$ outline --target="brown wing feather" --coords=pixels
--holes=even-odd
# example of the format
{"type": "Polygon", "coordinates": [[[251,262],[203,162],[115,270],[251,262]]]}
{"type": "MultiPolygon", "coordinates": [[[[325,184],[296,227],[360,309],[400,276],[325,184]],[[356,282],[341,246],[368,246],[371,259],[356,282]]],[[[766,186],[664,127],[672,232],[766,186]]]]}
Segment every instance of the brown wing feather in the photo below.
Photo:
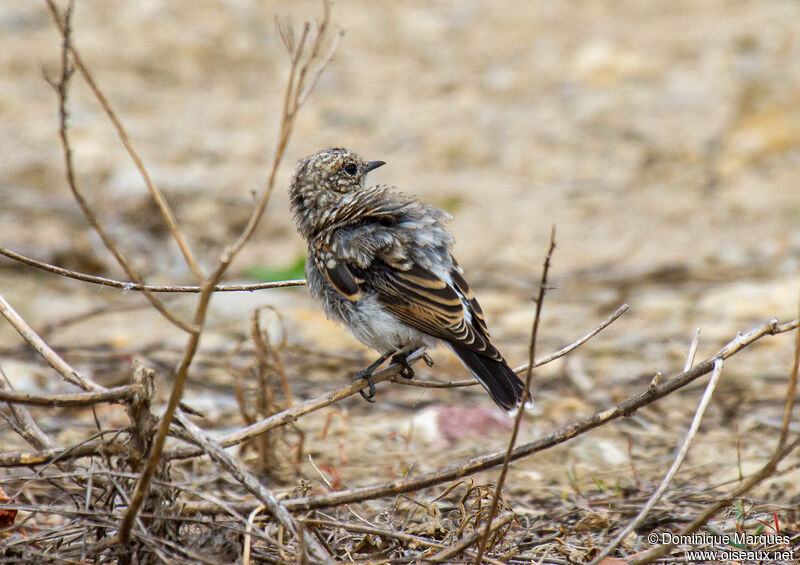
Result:
{"type": "Polygon", "coordinates": [[[320,242],[315,245],[314,254],[314,261],[318,269],[335,290],[351,301],[357,301],[361,296],[361,291],[358,282],[344,261],[338,259],[333,253],[327,244],[320,242]]]}
{"type": "Polygon", "coordinates": [[[490,342],[480,307],[474,308],[477,303],[463,278],[458,274],[459,283],[454,278],[454,284],[464,296],[473,322],[468,324],[465,314],[464,302],[456,291],[433,273],[416,264],[407,270],[402,270],[377,262],[366,272],[358,274],[359,278],[363,277],[364,283],[377,291],[379,299],[383,305],[403,322],[427,334],[448,341],[455,342],[477,353],[496,360],[502,359],[501,355],[490,342]],[[470,299],[461,287],[469,291],[470,299]]]}
{"type": "Polygon", "coordinates": [[[487,327],[482,309],[474,295],[471,288],[460,272],[460,268],[453,257],[451,256],[454,268],[450,272],[451,278],[455,286],[464,296],[469,303],[474,323],[477,323],[488,338],[490,334],[487,327]]]}

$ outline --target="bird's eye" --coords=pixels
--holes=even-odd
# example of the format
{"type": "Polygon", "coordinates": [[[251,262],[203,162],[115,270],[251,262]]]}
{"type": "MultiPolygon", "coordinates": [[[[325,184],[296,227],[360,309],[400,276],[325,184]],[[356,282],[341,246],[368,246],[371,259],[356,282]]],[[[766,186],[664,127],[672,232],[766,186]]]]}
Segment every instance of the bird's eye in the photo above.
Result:
{"type": "Polygon", "coordinates": [[[358,169],[356,165],[352,163],[348,164],[343,167],[344,172],[351,176],[354,176],[357,172],[358,169]]]}

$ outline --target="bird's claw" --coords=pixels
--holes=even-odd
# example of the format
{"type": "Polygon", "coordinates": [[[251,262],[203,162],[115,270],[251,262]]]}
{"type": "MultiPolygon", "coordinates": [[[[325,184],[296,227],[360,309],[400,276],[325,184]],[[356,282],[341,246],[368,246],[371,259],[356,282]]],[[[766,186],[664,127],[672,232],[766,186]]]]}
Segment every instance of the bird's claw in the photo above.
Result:
{"type": "Polygon", "coordinates": [[[368,369],[364,369],[356,372],[355,374],[354,381],[366,379],[368,384],[368,392],[365,393],[364,389],[359,390],[360,395],[368,402],[374,403],[373,397],[375,396],[376,392],[375,383],[374,385],[372,370],[368,369]]]}
{"type": "Polygon", "coordinates": [[[407,379],[413,379],[415,373],[407,358],[407,354],[399,353],[392,356],[392,362],[402,365],[402,369],[401,369],[399,374],[403,377],[407,379]]]}
{"type": "Polygon", "coordinates": [[[427,351],[422,353],[422,358],[428,367],[432,367],[434,366],[434,362],[430,355],[429,355],[427,351]]]}

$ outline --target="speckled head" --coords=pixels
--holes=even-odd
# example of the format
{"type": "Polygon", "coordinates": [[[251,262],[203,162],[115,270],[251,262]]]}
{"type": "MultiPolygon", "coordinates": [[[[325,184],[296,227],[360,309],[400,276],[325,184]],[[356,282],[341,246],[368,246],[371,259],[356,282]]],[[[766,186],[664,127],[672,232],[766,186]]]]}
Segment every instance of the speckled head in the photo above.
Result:
{"type": "Polygon", "coordinates": [[[329,207],[337,205],[345,194],[354,192],[363,188],[367,173],[385,164],[383,161],[364,161],[356,152],[341,148],[330,148],[315,153],[299,161],[290,188],[290,195],[293,212],[301,231],[305,231],[305,224],[312,223],[315,217],[329,207]]]}
{"type": "Polygon", "coordinates": [[[342,148],[333,148],[320,151],[299,161],[297,167],[293,183],[293,187],[301,188],[312,187],[318,190],[333,190],[339,192],[347,192],[362,187],[367,173],[385,164],[383,161],[365,161],[355,152],[342,148]]]}

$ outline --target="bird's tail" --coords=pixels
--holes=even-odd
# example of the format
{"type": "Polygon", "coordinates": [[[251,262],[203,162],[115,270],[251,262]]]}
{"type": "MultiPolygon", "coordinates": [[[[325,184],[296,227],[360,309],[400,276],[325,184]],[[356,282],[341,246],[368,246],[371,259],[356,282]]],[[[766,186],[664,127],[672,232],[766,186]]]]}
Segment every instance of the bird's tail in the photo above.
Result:
{"type": "MultiPolygon", "coordinates": [[[[512,412],[518,408],[522,400],[524,389],[524,384],[503,359],[499,361],[483,356],[456,343],[447,343],[448,346],[486,390],[497,405],[507,412],[512,412]]],[[[525,404],[532,402],[529,395],[525,404]]]]}

